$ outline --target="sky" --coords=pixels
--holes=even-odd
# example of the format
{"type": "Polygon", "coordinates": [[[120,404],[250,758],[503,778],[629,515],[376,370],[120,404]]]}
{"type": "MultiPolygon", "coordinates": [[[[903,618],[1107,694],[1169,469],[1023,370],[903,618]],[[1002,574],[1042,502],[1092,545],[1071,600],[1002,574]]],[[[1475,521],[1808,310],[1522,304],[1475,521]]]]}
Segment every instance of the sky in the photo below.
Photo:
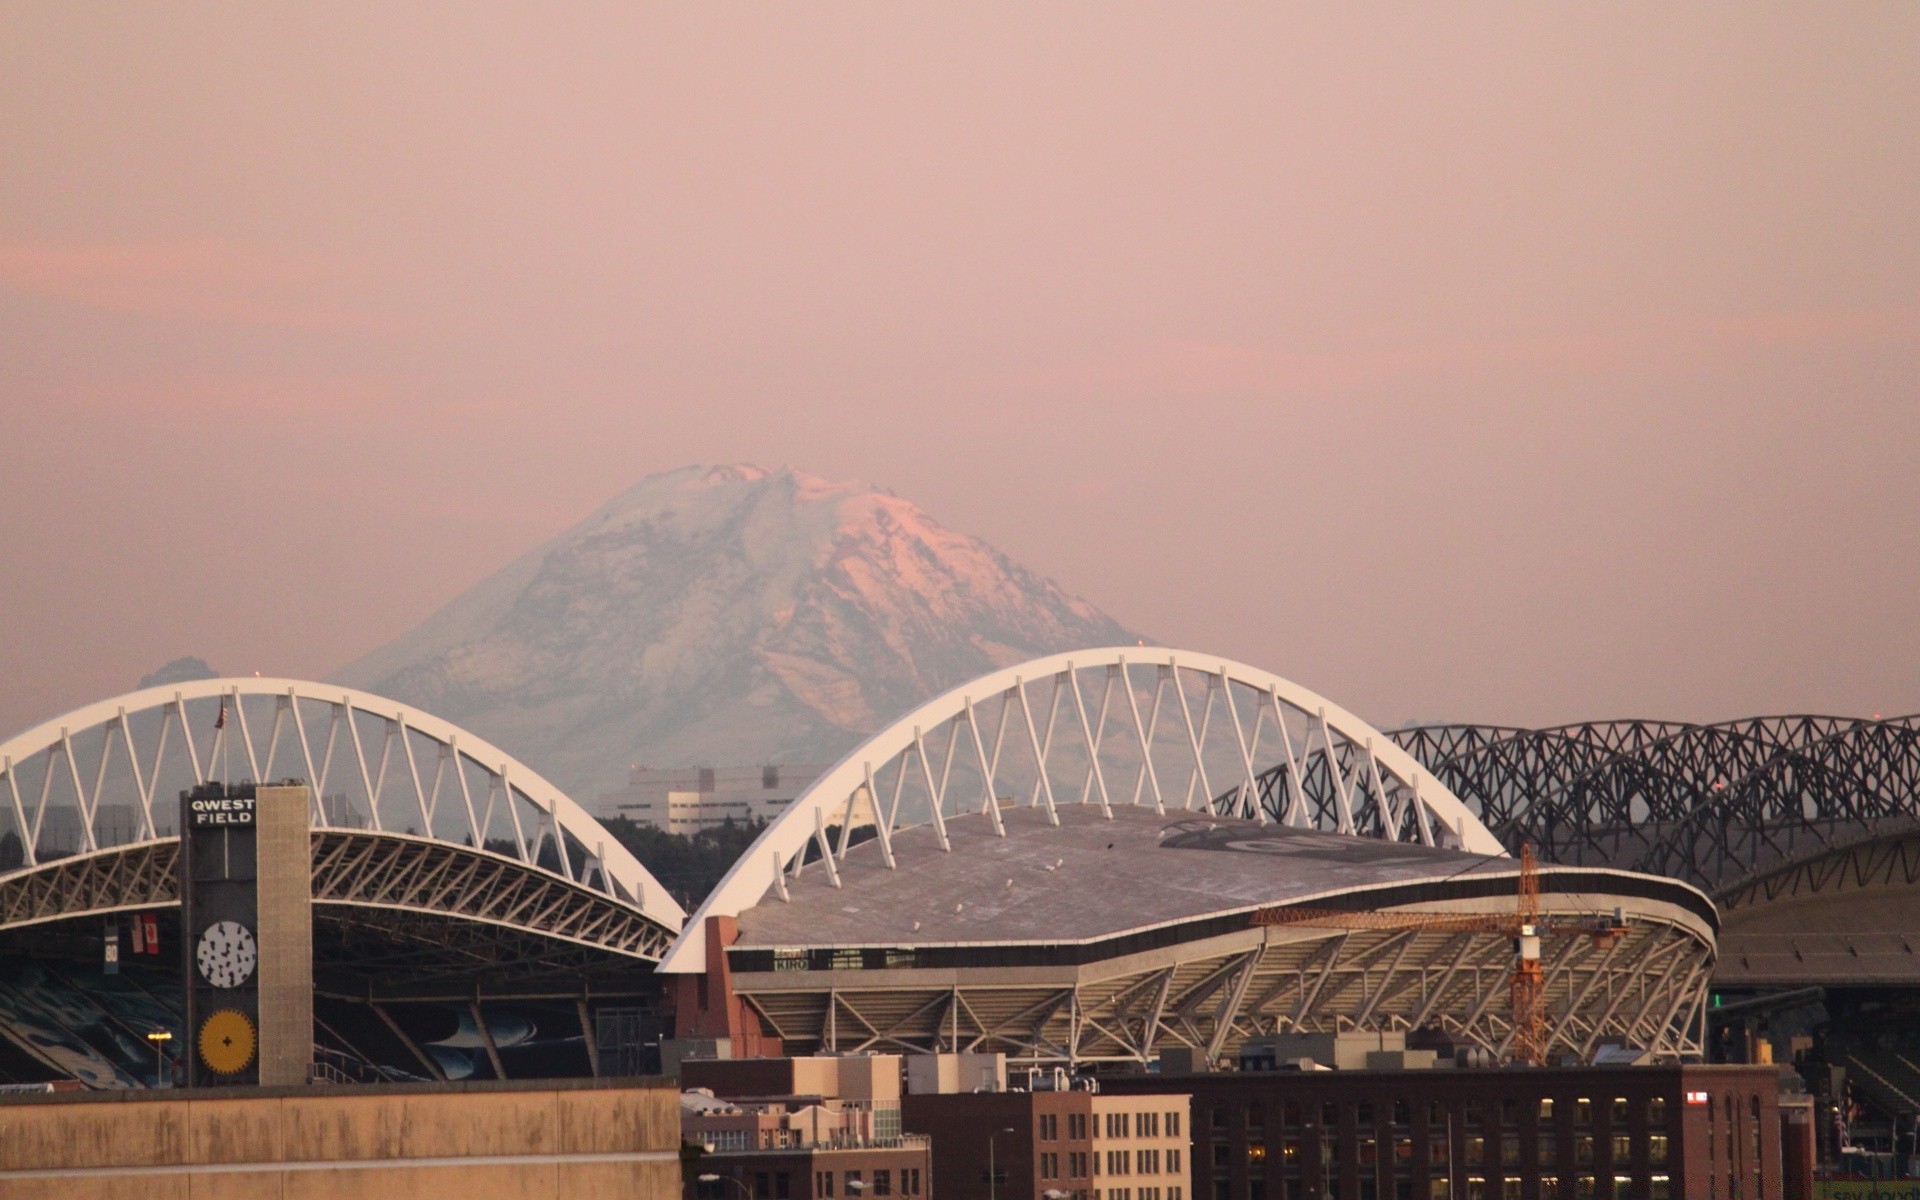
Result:
{"type": "Polygon", "coordinates": [[[1920,7],[1912,4],[844,5],[64,5],[0,4],[0,732],[124,691],[166,660],[197,653],[228,673],[324,677],[648,474],[692,463],[758,462],[887,486],[1160,640],[1271,668],[1386,726],[1417,719],[1539,724],[1629,716],[1708,720],[1796,710],[1866,715],[1920,710],[1920,7]]]}

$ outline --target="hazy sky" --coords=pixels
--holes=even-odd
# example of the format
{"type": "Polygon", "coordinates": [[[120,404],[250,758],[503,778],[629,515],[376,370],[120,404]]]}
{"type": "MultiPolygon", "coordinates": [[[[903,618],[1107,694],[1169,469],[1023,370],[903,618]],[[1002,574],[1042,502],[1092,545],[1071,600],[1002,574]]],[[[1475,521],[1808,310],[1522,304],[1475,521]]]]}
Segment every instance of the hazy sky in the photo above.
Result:
{"type": "Polygon", "coordinates": [[[1415,717],[1533,723],[1632,715],[1711,719],[1774,711],[1920,711],[1920,5],[989,5],[0,5],[0,731],[124,690],[166,659],[197,652],[227,671],[319,676],[408,628],[449,597],[648,473],[699,461],[780,463],[893,488],[1160,639],[1271,667],[1387,725],[1415,717]]]}

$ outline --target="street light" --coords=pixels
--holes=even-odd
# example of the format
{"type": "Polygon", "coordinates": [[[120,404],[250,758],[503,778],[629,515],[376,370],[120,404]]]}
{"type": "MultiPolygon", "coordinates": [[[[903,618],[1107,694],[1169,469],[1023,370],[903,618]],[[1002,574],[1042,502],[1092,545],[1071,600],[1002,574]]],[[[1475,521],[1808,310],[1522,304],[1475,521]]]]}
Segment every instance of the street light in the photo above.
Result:
{"type": "Polygon", "coordinates": [[[741,1195],[748,1200],[752,1200],[751,1194],[742,1180],[730,1175],[723,1175],[716,1173],[703,1173],[696,1176],[699,1182],[710,1183],[724,1180],[733,1184],[740,1189],[741,1195]]]}
{"type": "Polygon", "coordinates": [[[164,1086],[163,1080],[165,1076],[164,1045],[173,1038],[171,1032],[163,1029],[150,1030],[146,1035],[147,1040],[154,1045],[156,1053],[156,1089],[164,1086]]]}
{"type": "Polygon", "coordinates": [[[989,1134],[989,1168],[988,1172],[989,1192],[989,1200],[996,1200],[997,1194],[997,1171],[995,1165],[995,1140],[1001,1133],[1010,1134],[1017,1132],[1012,1127],[1004,1127],[989,1134]]]}

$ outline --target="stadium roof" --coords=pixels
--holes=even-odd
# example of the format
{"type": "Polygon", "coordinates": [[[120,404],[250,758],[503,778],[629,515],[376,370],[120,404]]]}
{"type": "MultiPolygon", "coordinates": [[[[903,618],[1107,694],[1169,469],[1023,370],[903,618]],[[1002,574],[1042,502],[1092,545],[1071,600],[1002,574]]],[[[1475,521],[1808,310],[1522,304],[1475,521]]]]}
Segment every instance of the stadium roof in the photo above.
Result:
{"type": "MultiPolygon", "coordinates": [[[[1003,811],[1004,838],[982,813],[947,820],[952,852],[941,851],[929,826],[898,831],[892,842],[898,869],[886,868],[875,840],[851,847],[838,864],[841,886],[796,885],[785,902],[771,895],[741,915],[738,948],[1079,942],[1271,905],[1325,902],[1337,907],[1355,906],[1356,894],[1385,889],[1380,905],[1472,899],[1472,908],[1499,911],[1515,894],[1517,865],[1512,859],[1235,819],[1117,807],[1110,818],[1088,805],[1061,808],[1055,828],[1040,809],[1012,808],[1003,811]]],[[[1690,886],[1614,872],[1549,870],[1548,891],[1579,888],[1579,896],[1544,897],[1548,909],[1598,906],[1600,896],[1655,886],[1666,900],[1713,924],[1712,907],[1690,886]]]]}

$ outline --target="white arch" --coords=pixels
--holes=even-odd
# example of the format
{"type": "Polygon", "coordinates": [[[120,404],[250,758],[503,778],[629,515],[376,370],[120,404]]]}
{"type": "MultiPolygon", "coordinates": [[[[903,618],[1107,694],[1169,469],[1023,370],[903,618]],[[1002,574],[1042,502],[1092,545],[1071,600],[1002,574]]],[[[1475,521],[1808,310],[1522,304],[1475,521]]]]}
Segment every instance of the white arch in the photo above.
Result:
{"type": "Polygon", "coordinates": [[[1026,802],[1051,814],[1064,802],[1095,803],[1108,813],[1115,804],[1151,804],[1162,812],[1231,795],[1230,811],[1264,821],[1271,816],[1258,802],[1256,758],[1263,754],[1284,765],[1290,793],[1278,819],[1293,825],[1313,824],[1299,781],[1317,754],[1330,772],[1337,831],[1455,846],[1476,853],[1503,857],[1507,851],[1473,813],[1413,757],[1356,715],[1275,674],[1217,657],[1161,648],[1117,647],[1053,655],[990,673],[932,699],[871,736],[821,776],[767,828],[690,918],[659,969],[688,974],[704,970],[706,916],[739,916],[775,888],[784,898],[812,846],[829,885],[839,887],[838,859],[847,849],[849,832],[869,806],[882,860],[892,867],[891,836],[900,823],[899,798],[909,779],[933,799],[926,814],[943,849],[951,849],[944,822],[966,802],[1002,830],[995,775],[1006,752],[1025,753],[1040,767],[1026,802]],[[1077,740],[1078,756],[1063,764],[1056,741],[1063,705],[1069,743],[1077,740]],[[949,777],[957,762],[978,794],[958,797],[949,777]],[[1105,671],[1095,707],[1080,679],[1086,671],[1105,671]],[[1231,774],[1223,794],[1208,776],[1209,756],[1231,774]],[[997,728],[986,728],[975,707],[997,701],[997,728]],[[1031,692],[1050,679],[1047,712],[1036,712],[1031,692]],[[1143,705],[1136,675],[1152,672],[1151,702],[1143,705]],[[889,763],[897,764],[891,796],[879,780],[889,763]],[[1205,682],[1205,701],[1197,705],[1187,692],[1195,681],[1205,682]],[[1305,737],[1296,745],[1293,731],[1304,723],[1305,737]],[[1112,715],[1116,689],[1124,697],[1112,715]]]}
{"type": "Polygon", "coordinates": [[[429,833],[440,810],[451,811],[477,848],[485,845],[497,808],[513,832],[514,856],[534,867],[550,842],[558,848],[559,875],[632,904],[670,929],[679,929],[686,913],[640,863],[598,821],[543,777],[490,743],[439,718],[384,697],[336,685],[277,678],[246,677],[199,680],[145,689],[82,707],[0,742],[0,808],[22,838],[26,867],[33,867],[56,771],[77,805],[83,852],[101,847],[100,804],[110,769],[131,772],[135,841],[156,837],[157,781],[168,755],[185,756],[194,783],[225,777],[214,759],[239,757],[233,777],[249,779],[296,775],[313,785],[315,826],[333,824],[322,797],[329,771],[344,771],[363,785],[374,829],[382,829],[382,802],[404,803],[429,833]],[[186,703],[219,700],[231,715],[217,731],[188,728],[186,703]],[[274,701],[271,729],[251,728],[243,697],[274,701]],[[44,755],[40,788],[23,795],[18,768],[44,755]],[[73,739],[96,728],[101,733],[98,760],[83,761],[73,739]],[[130,717],[157,711],[161,722],[152,737],[136,736],[130,717]],[[310,731],[301,704],[329,706],[327,729],[310,731]],[[439,762],[422,763],[408,734],[417,734],[439,747],[439,762]],[[487,793],[477,796],[460,759],[484,772],[487,793]],[[524,822],[516,797],[531,804],[532,829],[524,822]],[[582,861],[564,850],[567,838],[577,845],[582,861]],[[196,737],[208,738],[204,759],[196,737]]]}

